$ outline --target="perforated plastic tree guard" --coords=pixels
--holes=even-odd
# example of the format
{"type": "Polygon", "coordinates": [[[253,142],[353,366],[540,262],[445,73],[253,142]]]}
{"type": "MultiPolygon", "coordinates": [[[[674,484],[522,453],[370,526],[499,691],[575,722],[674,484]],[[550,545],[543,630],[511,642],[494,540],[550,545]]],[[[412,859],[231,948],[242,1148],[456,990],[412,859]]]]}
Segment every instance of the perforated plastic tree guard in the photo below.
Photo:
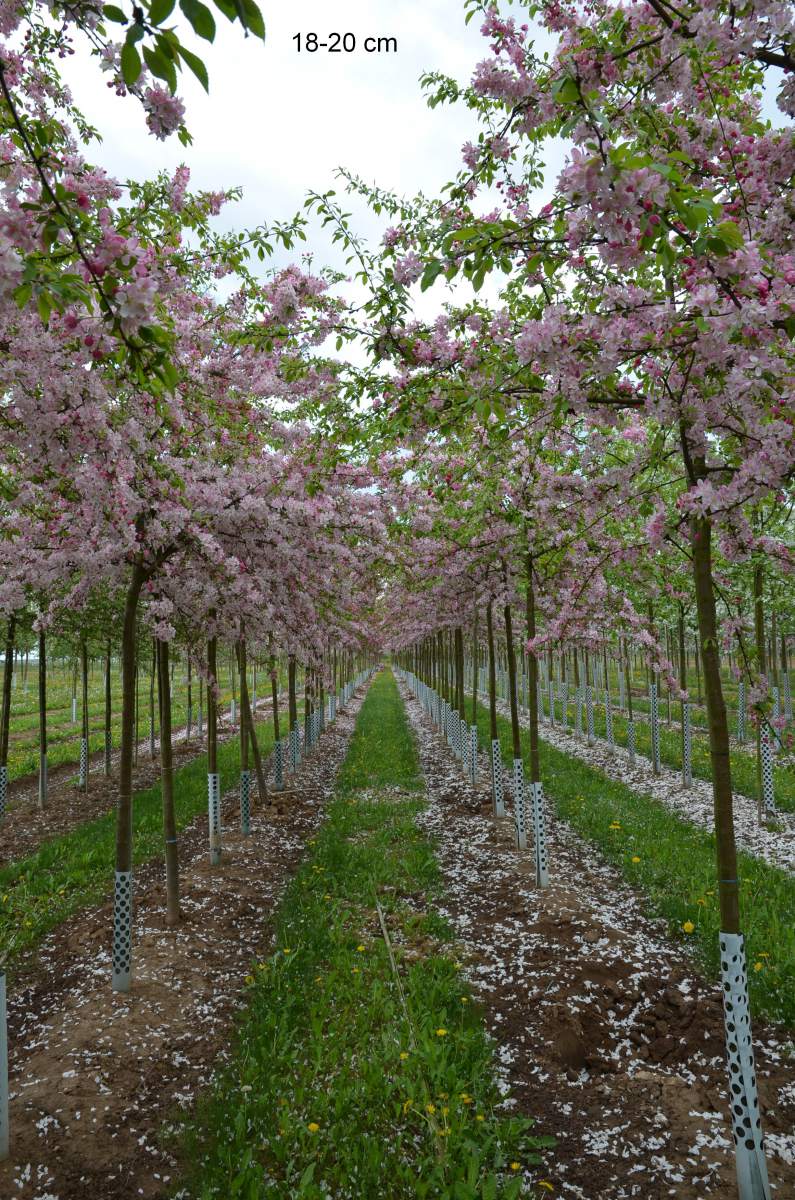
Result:
{"type": "Polygon", "coordinates": [[[499,818],[505,815],[504,797],[503,766],[499,739],[494,739],[491,744],[492,752],[492,781],[495,813],[499,818]]]}
{"type": "Polygon", "coordinates": [[[251,812],[250,801],[250,794],[251,774],[249,770],[242,770],[240,777],[240,786],[239,790],[240,798],[240,810],[241,830],[242,834],[247,835],[250,833],[250,816],[251,812]]]}
{"type": "Polygon", "coordinates": [[[112,986],[114,991],[129,992],[131,976],[132,912],[132,871],[116,871],[114,883],[114,921],[112,955],[112,986]]]}
{"type": "Polygon", "coordinates": [[[683,701],[682,706],[683,732],[683,784],[688,787],[692,784],[692,732],[691,709],[689,702],[683,701]]]}
{"type": "Polygon", "coordinates": [[[208,773],[208,811],[210,859],[211,865],[219,865],[221,860],[220,792],[220,781],[218,773],[208,773]]]}
{"type": "Polygon", "coordinates": [[[720,932],[719,937],[730,1090],[739,1200],[770,1200],[771,1195],[768,1181],[755,1072],[748,1000],[747,969],[743,935],[720,932]]]}
{"type": "Polygon", "coordinates": [[[513,759],[513,780],[514,810],[517,845],[518,849],[526,849],[527,843],[525,796],[523,765],[522,758],[513,759]]]}
{"type": "Polygon", "coordinates": [[[540,782],[530,784],[531,792],[536,870],[536,883],[541,889],[549,886],[548,853],[543,786],[540,782]]]}

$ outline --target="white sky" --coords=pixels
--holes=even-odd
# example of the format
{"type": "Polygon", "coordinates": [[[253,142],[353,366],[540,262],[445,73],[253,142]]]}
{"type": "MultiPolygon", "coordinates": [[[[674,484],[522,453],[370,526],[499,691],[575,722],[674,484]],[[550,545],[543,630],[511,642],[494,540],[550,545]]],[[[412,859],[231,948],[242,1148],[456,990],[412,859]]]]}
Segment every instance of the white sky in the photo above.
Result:
{"type": "MultiPolygon", "coordinates": [[[[211,189],[242,185],[243,202],[225,209],[224,223],[239,227],[292,216],[302,205],[307,191],[335,187],[334,170],[341,165],[384,187],[409,195],[421,190],[434,196],[461,166],[460,146],[477,132],[474,116],[461,106],[427,109],[418,79],[423,70],[439,70],[468,83],[476,63],[489,53],[477,19],[465,26],[463,0],[344,0],[285,5],[262,0],[267,33],[266,44],[247,38],[215,10],[219,32],[214,45],[199,41],[188,29],[185,43],[203,56],[210,73],[209,97],[186,71],[180,86],[194,143],[187,150],[173,137],[161,143],[148,134],[140,107],[132,98],[118,98],[107,86],[97,62],[80,53],[61,66],[78,104],[103,135],[104,145],[88,154],[119,178],[142,178],[185,161],[191,168],[192,186],[211,189]],[[318,32],[322,41],[330,31],[355,33],[358,45],[354,54],[298,51],[292,37],[297,32],[318,32]],[[397,37],[397,54],[368,54],[359,48],[368,34],[397,37]]],[[[378,223],[351,199],[360,229],[379,238],[378,223]]],[[[318,242],[316,262],[342,267],[342,261],[323,238],[318,242]]]]}

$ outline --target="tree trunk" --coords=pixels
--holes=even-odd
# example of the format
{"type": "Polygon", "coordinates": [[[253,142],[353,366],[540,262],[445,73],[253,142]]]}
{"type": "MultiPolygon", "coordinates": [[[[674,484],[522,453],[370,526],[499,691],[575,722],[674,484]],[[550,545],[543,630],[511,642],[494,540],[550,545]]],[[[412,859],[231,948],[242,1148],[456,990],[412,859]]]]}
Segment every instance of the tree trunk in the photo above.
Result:
{"type": "Polygon", "coordinates": [[[108,637],[106,647],[104,704],[105,708],[104,717],[104,772],[107,777],[111,774],[111,752],[112,736],[111,732],[112,714],[111,669],[111,643],[108,637]]]}
{"type": "Polygon", "coordinates": [[[81,687],[82,703],[81,726],[81,780],[84,792],[88,792],[89,755],[89,676],[87,643],[84,638],[81,642],[81,687]]]}
{"type": "Polygon", "coordinates": [[[47,804],[48,790],[47,765],[47,689],[46,666],[46,634],[42,628],[39,633],[38,646],[39,661],[38,666],[39,733],[40,764],[39,775],[39,787],[38,798],[39,808],[43,810],[47,804]]]}
{"type": "Polygon", "coordinates": [[[164,641],[158,644],[158,667],[160,727],[161,788],[164,835],[164,848],[166,879],[166,923],[170,928],[180,921],[178,848],[174,800],[173,773],[171,680],[169,669],[169,644],[164,641]]]}
{"type": "Polygon", "coordinates": [[[2,710],[0,714],[0,820],[4,819],[7,803],[8,773],[8,751],[10,727],[12,686],[14,663],[14,650],[16,615],[12,612],[8,617],[6,633],[2,701],[2,710]]]}
{"type": "Polygon", "coordinates": [[[209,844],[211,865],[218,866],[221,861],[220,792],[220,783],[217,760],[217,728],[218,714],[217,691],[218,687],[217,670],[217,639],[213,637],[208,642],[207,659],[208,665],[207,696],[208,796],[209,844]]]}
{"type": "Polygon", "coordinates": [[[145,574],[143,567],[136,563],[128,584],[123,622],[121,659],[122,687],[121,740],[116,834],[113,967],[113,989],[127,992],[130,986],[132,949],[131,927],[132,921],[132,753],[134,733],[134,685],[137,609],[145,574]]]}
{"type": "MultiPolygon", "coordinates": [[[[250,703],[246,673],[245,644],[241,641],[239,650],[240,674],[241,723],[245,723],[247,733],[254,762],[260,801],[264,803],[268,797],[268,790],[259,747],[250,703]]],[[[241,752],[244,739],[244,732],[241,725],[241,752]]],[[[248,760],[246,755],[246,770],[248,760]]]]}

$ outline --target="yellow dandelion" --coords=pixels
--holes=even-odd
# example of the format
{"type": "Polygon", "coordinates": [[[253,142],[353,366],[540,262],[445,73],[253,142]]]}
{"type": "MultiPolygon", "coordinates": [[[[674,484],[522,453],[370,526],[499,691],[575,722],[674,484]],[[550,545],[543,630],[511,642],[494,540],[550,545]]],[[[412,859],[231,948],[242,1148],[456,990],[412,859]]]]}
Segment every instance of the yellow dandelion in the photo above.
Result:
{"type": "Polygon", "coordinates": [[[249,975],[245,977],[245,983],[250,985],[254,983],[254,977],[251,975],[249,975]]]}
{"type": "Polygon", "coordinates": [[[697,899],[697,904],[701,906],[705,906],[707,903],[707,901],[705,897],[701,897],[697,899]]]}
{"type": "Polygon", "coordinates": [[[364,944],[359,944],[357,947],[357,951],[360,952],[364,952],[366,948],[364,944]]]}
{"type": "Polygon", "coordinates": [[[520,1170],[521,1166],[520,1162],[510,1162],[510,1168],[512,1171],[516,1171],[520,1170]]]}
{"type": "Polygon", "coordinates": [[[461,1004],[465,1004],[469,1003],[469,999],[467,996],[464,996],[460,997],[460,999],[461,1004]]]}
{"type": "Polygon", "coordinates": [[[434,1114],[436,1110],[436,1106],[432,1103],[426,1103],[426,1111],[430,1114],[434,1114]]]}
{"type": "Polygon", "coordinates": [[[631,861],[636,864],[640,862],[641,860],[640,856],[636,855],[633,855],[631,861]]]}
{"type": "Polygon", "coordinates": [[[307,1127],[310,1133],[316,1133],[320,1130],[320,1126],[317,1122],[309,1122],[307,1127]]]}
{"type": "Polygon", "coordinates": [[[402,1051],[399,1056],[401,1060],[406,1060],[410,1057],[409,1056],[408,1052],[404,1051],[402,1051]]]}
{"type": "Polygon", "coordinates": [[[353,967],[352,969],[352,973],[357,974],[355,973],[360,973],[358,967],[353,967]]]}
{"type": "Polygon", "coordinates": [[[686,920],[681,927],[686,934],[690,934],[694,931],[695,927],[692,921],[686,920]]]}
{"type": "Polygon", "coordinates": [[[754,972],[758,972],[764,969],[764,964],[760,961],[756,961],[754,964],[754,972]]]}
{"type": "Polygon", "coordinates": [[[436,1029],[436,1035],[439,1037],[443,1037],[447,1035],[447,1030],[441,1027],[436,1029]]]}
{"type": "Polygon", "coordinates": [[[283,948],[283,954],[288,955],[292,952],[290,948],[283,948]]]}
{"type": "Polygon", "coordinates": [[[484,1115],[480,1114],[476,1114],[476,1120],[482,1123],[485,1119],[484,1115]]]}

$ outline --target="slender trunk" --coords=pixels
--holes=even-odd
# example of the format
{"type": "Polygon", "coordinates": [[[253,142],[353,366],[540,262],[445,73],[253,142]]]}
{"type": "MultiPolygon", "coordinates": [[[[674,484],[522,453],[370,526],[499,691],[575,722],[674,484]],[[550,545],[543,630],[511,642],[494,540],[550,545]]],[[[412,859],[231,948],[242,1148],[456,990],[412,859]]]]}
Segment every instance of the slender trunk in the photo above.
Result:
{"type": "Polygon", "coordinates": [[[192,731],[192,718],[193,714],[192,707],[192,661],[190,653],[188,653],[187,662],[187,700],[186,723],[186,743],[190,742],[192,731]]]}
{"type": "Polygon", "coordinates": [[[492,742],[498,738],[496,695],[496,664],[493,622],[493,612],[492,601],[488,602],[487,609],[487,633],[488,655],[489,699],[490,733],[490,738],[492,742]]]}
{"type": "Polygon", "coordinates": [[[472,710],[471,723],[474,727],[477,723],[478,672],[479,669],[478,652],[478,610],[476,606],[474,615],[473,632],[472,667],[472,710]]]}
{"type": "Polygon", "coordinates": [[[152,655],[150,677],[149,718],[150,718],[150,757],[154,758],[155,754],[155,682],[157,670],[157,644],[155,638],[152,641],[152,655]]]}
{"type": "Polygon", "coordinates": [[[105,681],[105,688],[104,701],[105,705],[104,722],[104,772],[107,777],[111,772],[111,744],[112,704],[111,681],[111,642],[109,637],[106,644],[105,681]]]}
{"type": "Polygon", "coordinates": [[[134,681],[137,613],[140,594],[145,576],[143,567],[136,563],[128,584],[123,621],[121,656],[122,686],[121,741],[116,832],[113,969],[113,990],[129,991],[131,968],[132,875],[132,755],[134,731],[134,681]]]}
{"type": "Polygon", "coordinates": [[[174,926],[180,921],[178,847],[174,800],[172,734],[171,680],[169,669],[169,643],[160,641],[157,652],[158,666],[160,725],[161,789],[164,833],[164,849],[166,880],[166,926],[174,926]]]}
{"type": "MultiPolygon", "coordinates": [[[[760,677],[767,675],[764,604],[764,567],[760,564],[755,565],[753,579],[754,621],[757,662],[757,672],[760,677]]],[[[762,820],[763,794],[762,747],[761,743],[762,718],[756,723],[756,770],[758,805],[758,818],[762,820]]]]}
{"type": "Polygon", "coordinates": [[[513,638],[511,606],[507,603],[504,608],[504,614],[506,638],[506,649],[508,676],[509,699],[512,735],[513,755],[514,760],[521,759],[521,745],[519,720],[516,690],[516,662],[513,638]]]}
{"type": "MultiPolygon", "coordinates": [[[[254,762],[260,801],[264,803],[268,797],[268,791],[259,747],[251,709],[246,674],[245,644],[241,641],[239,649],[240,663],[240,686],[241,724],[245,723],[247,733],[254,762]]],[[[241,748],[244,740],[244,732],[241,726],[241,748]]],[[[248,759],[246,754],[246,768],[248,759]]]]}
{"type": "Polygon", "coordinates": [[[221,789],[217,759],[218,689],[217,654],[217,640],[214,636],[208,641],[207,656],[208,668],[207,691],[207,734],[208,756],[208,818],[210,861],[211,866],[218,866],[221,862],[221,824],[220,819],[221,789]]]}
{"type": "Polygon", "coordinates": [[[84,638],[81,643],[81,686],[82,702],[81,725],[81,758],[83,791],[88,792],[89,758],[88,752],[89,740],[89,673],[87,643],[84,638]]]}
{"type": "Polygon", "coordinates": [[[45,809],[47,802],[48,791],[47,774],[47,693],[46,662],[46,634],[42,628],[39,633],[38,691],[39,709],[39,737],[40,759],[39,782],[39,809],[45,809]]]}
{"type": "Polygon", "coordinates": [[[14,660],[14,649],[16,616],[13,612],[9,617],[7,623],[3,683],[2,706],[2,715],[0,719],[0,767],[7,769],[11,706],[11,698],[14,660]]]}
{"type": "MultiPolygon", "coordinates": [[[[529,762],[530,782],[535,783],[540,782],[540,771],[538,713],[538,660],[534,651],[528,649],[528,704],[530,745],[529,762]]],[[[528,642],[536,637],[535,597],[532,573],[533,569],[532,556],[528,553],[526,567],[527,571],[526,584],[526,625],[528,642]]]]}

